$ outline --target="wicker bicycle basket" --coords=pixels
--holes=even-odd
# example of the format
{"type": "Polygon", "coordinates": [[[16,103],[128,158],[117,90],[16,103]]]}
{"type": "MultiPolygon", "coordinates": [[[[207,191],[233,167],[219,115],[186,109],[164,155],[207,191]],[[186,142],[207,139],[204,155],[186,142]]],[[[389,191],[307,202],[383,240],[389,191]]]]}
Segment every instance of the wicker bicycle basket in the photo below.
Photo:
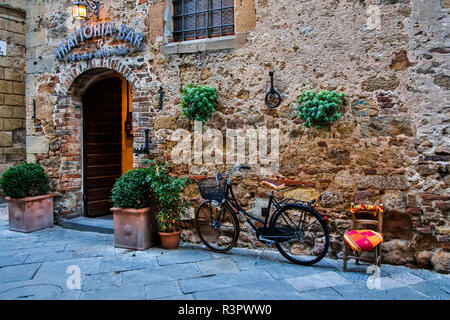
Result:
{"type": "Polygon", "coordinates": [[[224,179],[217,181],[216,178],[206,178],[208,179],[200,180],[198,183],[199,190],[202,197],[206,200],[211,200],[209,201],[215,200],[220,202],[221,200],[225,198],[226,188],[226,183],[225,179],[224,179]]]}

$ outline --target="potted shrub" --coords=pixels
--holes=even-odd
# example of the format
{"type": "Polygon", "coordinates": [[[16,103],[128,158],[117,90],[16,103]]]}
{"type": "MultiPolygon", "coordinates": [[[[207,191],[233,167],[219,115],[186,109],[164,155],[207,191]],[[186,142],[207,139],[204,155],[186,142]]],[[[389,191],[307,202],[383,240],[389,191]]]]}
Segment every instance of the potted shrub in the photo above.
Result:
{"type": "Polygon", "coordinates": [[[181,233],[180,222],[180,218],[185,212],[189,205],[183,196],[185,188],[188,182],[187,178],[174,177],[169,175],[169,170],[170,164],[148,160],[143,163],[148,165],[150,170],[150,174],[146,179],[151,183],[151,187],[157,197],[158,203],[157,223],[158,223],[162,247],[165,249],[177,249],[179,245],[181,233]]]}
{"type": "Polygon", "coordinates": [[[24,163],[12,167],[5,171],[0,180],[1,187],[8,203],[9,219],[9,229],[13,231],[26,232],[31,232],[54,226],[53,203],[53,198],[55,195],[49,192],[49,179],[45,171],[39,164],[33,163],[24,163]]]}
{"type": "Polygon", "coordinates": [[[143,250],[159,244],[156,221],[156,202],[154,194],[151,189],[151,180],[147,179],[149,173],[149,169],[143,168],[130,170],[121,176],[116,182],[112,190],[112,199],[114,206],[111,210],[113,213],[115,247],[139,250],[143,250]]]}

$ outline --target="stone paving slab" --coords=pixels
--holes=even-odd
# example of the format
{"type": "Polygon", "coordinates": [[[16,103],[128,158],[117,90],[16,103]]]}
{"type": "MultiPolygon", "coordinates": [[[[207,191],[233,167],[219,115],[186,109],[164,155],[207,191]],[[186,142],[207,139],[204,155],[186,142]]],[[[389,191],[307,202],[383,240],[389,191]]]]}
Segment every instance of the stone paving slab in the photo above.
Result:
{"type": "Polygon", "coordinates": [[[40,263],[36,263],[32,264],[23,264],[19,265],[7,266],[0,268],[0,283],[1,283],[30,280],[32,279],[41,265],[40,263]]]}
{"type": "Polygon", "coordinates": [[[83,300],[142,300],[146,299],[144,285],[140,284],[139,285],[125,286],[119,287],[113,286],[107,287],[103,287],[93,290],[85,291],[81,293],[80,299],[83,300]]]}
{"type": "Polygon", "coordinates": [[[213,275],[221,273],[235,273],[240,271],[233,259],[213,259],[215,260],[211,260],[201,261],[196,263],[200,271],[203,276],[208,275],[213,275]]]}
{"type": "Polygon", "coordinates": [[[257,282],[245,285],[241,285],[211,290],[201,291],[193,293],[194,299],[205,300],[297,300],[301,299],[301,294],[297,291],[285,281],[268,280],[266,281],[257,282]]]}
{"type": "Polygon", "coordinates": [[[412,299],[450,300],[450,276],[426,270],[413,269],[402,266],[383,265],[381,269],[380,288],[370,288],[368,281],[374,276],[367,272],[367,266],[358,266],[350,261],[348,272],[342,272],[342,260],[324,259],[313,266],[300,266],[292,264],[275,251],[269,249],[255,266],[255,262],[261,250],[234,248],[226,254],[213,253],[198,245],[182,243],[179,249],[170,251],[156,247],[141,251],[114,248],[114,235],[63,229],[57,226],[28,234],[9,231],[7,221],[0,220],[0,299],[30,300],[37,299],[62,300],[95,299],[144,299],[185,300],[201,299],[210,300],[234,299],[245,300],[290,300],[307,300],[412,299]],[[80,267],[80,289],[68,288],[68,278],[74,274],[67,271],[69,266],[80,267]]]}
{"type": "Polygon", "coordinates": [[[301,292],[318,289],[326,288],[334,286],[352,284],[349,280],[332,271],[326,271],[328,272],[318,273],[301,277],[286,279],[297,291],[301,292]]]}
{"type": "Polygon", "coordinates": [[[186,264],[178,264],[166,266],[159,267],[155,267],[147,269],[137,270],[124,272],[122,275],[122,281],[124,285],[138,282],[146,284],[151,283],[157,283],[167,281],[171,281],[187,279],[191,279],[195,281],[202,276],[196,264],[194,263],[188,263],[186,264]]]}
{"type": "Polygon", "coordinates": [[[147,299],[157,299],[169,297],[176,297],[181,295],[182,293],[178,281],[172,281],[170,282],[160,282],[157,286],[153,285],[145,285],[146,300],[147,299]]]}
{"type": "Polygon", "coordinates": [[[211,289],[215,289],[228,287],[239,286],[244,284],[257,283],[267,281],[272,279],[268,273],[263,270],[257,270],[253,271],[248,270],[237,273],[219,274],[214,276],[195,279],[180,280],[180,286],[184,294],[185,293],[191,293],[201,291],[206,291],[211,289]]]}

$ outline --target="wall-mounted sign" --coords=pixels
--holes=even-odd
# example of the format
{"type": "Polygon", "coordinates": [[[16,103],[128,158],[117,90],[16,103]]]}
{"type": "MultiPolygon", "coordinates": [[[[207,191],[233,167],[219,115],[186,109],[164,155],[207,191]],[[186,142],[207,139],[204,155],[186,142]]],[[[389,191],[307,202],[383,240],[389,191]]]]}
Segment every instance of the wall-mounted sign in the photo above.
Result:
{"type": "Polygon", "coordinates": [[[90,59],[100,57],[105,57],[115,55],[127,55],[133,48],[138,50],[142,49],[142,42],[144,37],[142,33],[135,32],[135,30],[124,25],[117,29],[113,24],[108,22],[109,23],[98,23],[94,25],[86,26],[76,31],[57,47],[55,50],[58,60],[77,61],[90,59]],[[116,37],[123,42],[128,43],[130,46],[123,46],[108,48],[102,48],[81,53],[71,54],[72,50],[79,47],[87,41],[98,38],[107,38],[110,37],[116,37]]]}
{"type": "Polygon", "coordinates": [[[7,52],[7,43],[4,41],[0,41],[0,56],[6,56],[7,52]]]}

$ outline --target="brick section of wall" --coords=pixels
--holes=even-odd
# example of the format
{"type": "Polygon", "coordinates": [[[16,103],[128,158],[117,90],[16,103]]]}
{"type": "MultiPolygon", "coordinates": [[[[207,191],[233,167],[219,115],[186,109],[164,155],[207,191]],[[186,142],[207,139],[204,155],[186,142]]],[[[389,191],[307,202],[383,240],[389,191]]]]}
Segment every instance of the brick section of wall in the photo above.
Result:
{"type": "Polygon", "coordinates": [[[0,40],[7,42],[7,51],[6,56],[0,56],[0,175],[11,165],[24,161],[26,157],[25,142],[25,73],[24,69],[25,65],[25,54],[26,36],[25,23],[26,15],[23,10],[12,8],[22,3],[16,2],[9,4],[7,2],[0,5],[0,40]]]}

